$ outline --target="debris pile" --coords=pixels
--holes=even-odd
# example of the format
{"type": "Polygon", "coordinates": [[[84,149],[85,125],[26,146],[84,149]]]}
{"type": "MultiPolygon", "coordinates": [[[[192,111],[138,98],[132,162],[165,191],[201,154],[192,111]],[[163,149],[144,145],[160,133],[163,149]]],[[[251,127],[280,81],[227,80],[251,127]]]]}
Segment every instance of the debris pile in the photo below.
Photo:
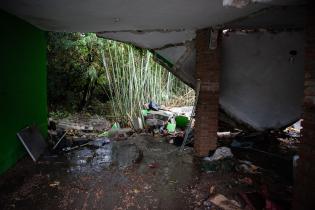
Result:
{"type": "Polygon", "coordinates": [[[202,169],[214,179],[219,174],[230,177],[230,181],[224,186],[211,185],[207,198],[201,203],[204,209],[271,209],[276,210],[285,209],[289,209],[292,202],[292,198],[293,180],[295,176],[295,169],[298,163],[297,149],[300,139],[300,121],[283,130],[262,132],[239,132],[235,135],[225,131],[223,135],[218,133],[218,140],[219,147],[208,157],[203,158],[202,163],[202,169]],[[233,191],[233,194],[227,193],[233,191]]]}

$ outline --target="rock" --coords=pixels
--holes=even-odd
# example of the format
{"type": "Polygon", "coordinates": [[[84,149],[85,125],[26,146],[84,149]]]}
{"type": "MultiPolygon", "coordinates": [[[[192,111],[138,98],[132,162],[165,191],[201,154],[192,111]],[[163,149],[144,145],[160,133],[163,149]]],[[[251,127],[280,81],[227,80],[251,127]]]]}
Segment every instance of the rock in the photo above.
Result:
{"type": "Polygon", "coordinates": [[[204,160],[209,161],[221,160],[227,158],[232,158],[233,156],[233,155],[230,148],[226,147],[219,147],[211,157],[205,157],[204,160]]]}

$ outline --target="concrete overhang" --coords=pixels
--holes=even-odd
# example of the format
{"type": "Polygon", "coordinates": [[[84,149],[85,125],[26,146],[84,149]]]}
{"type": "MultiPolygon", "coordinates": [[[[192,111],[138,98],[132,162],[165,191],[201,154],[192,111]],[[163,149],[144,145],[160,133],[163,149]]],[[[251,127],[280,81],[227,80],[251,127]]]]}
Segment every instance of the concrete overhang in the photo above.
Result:
{"type": "Polygon", "coordinates": [[[119,0],[94,0],[88,1],[66,0],[43,1],[33,0],[1,0],[0,8],[19,17],[43,30],[66,32],[95,32],[101,37],[128,43],[150,50],[154,53],[156,60],[187,84],[194,88],[196,79],[195,74],[196,51],[194,45],[196,30],[203,28],[212,27],[235,29],[247,29],[258,30],[262,28],[268,29],[269,33],[259,32],[242,36],[237,32],[230,32],[230,37],[223,38],[223,64],[220,102],[223,109],[238,121],[260,130],[272,128],[279,128],[299,118],[301,110],[299,105],[302,94],[303,57],[301,59],[303,44],[303,32],[289,33],[281,33],[273,36],[270,31],[299,30],[304,28],[305,1],[293,0],[239,0],[234,2],[244,2],[242,8],[231,6],[223,6],[224,2],[233,2],[233,0],[159,0],[139,0],[135,1],[119,0]],[[299,52],[295,64],[288,64],[290,50],[295,50],[299,52]],[[278,102],[279,95],[287,96],[288,91],[295,92],[294,96],[287,100],[282,97],[281,106],[271,101],[278,102]],[[276,56],[278,60],[269,63],[270,56],[256,56],[258,49],[262,52],[276,56]],[[279,76],[287,70],[293,72],[288,79],[284,74],[282,83],[279,76]],[[250,56],[257,64],[257,68],[252,62],[248,63],[245,56],[250,56]],[[278,107],[270,117],[266,118],[273,107],[278,107]],[[252,51],[241,47],[238,42],[254,50],[252,51]],[[260,76],[266,82],[256,82],[260,76]],[[282,51],[275,45],[282,43],[282,51]],[[272,87],[278,90],[272,91],[267,88],[272,87]],[[243,75],[245,79],[239,78],[239,74],[243,75]],[[275,49],[278,54],[272,54],[275,49]],[[277,82],[281,85],[271,85],[277,82]],[[257,74],[252,73],[256,68],[257,74]],[[279,40],[277,44],[272,40],[279,40]],[[292,77],[299,78],[292,81],[292,77]],[[252,90],[246,92],[246,88],[252,90]],[[266,77],[267,73],[271,77],[266,77]]]}

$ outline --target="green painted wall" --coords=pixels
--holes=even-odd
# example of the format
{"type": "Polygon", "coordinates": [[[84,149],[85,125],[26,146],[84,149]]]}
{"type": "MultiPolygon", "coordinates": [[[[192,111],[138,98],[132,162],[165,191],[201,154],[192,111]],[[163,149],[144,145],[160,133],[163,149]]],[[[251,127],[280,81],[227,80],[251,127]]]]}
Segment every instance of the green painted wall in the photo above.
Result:
{"type": "Polygon", "coordinates": [[[40,128],[44,135],[46,135],[47,129],[47,113],[46,78],[46,43],[45,32],[40,30],[18,18],[3,12],[0,9],[0,102],[0,174],[16,163],[17,160],[27,153],[16,136],[17,132],[28,125],[35,124],[40,128]]]}

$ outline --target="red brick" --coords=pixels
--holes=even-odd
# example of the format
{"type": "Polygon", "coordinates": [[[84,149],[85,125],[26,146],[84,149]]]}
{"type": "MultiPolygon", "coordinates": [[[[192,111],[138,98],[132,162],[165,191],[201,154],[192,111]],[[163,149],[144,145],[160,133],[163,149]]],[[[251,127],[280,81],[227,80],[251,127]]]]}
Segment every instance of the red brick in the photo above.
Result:
{"type": "Polygon", "coordinates": [[[315,19],[314,6],[309,3],[314,1],[309,1],[306,24],[305,35],[306,40],[305,45],[305,79],[304,83],[305,87],[304,92],[304,110],[302,126],[303,126],[301,144],[299,150],[300,158],[298,162],[297,175],[295,184],[294,189],[294,194],[293,209],[295,210],[314,209],[315,203],[315,192],[314,194],[315,186],[315,114],[315,83],[314,85],[315,77],[315,19]]]}
{"type": "Polygon", "coordinates": [[[219,86],[220,70],[221,66],[220,61],[220,38],[219,40],[217,49],[213,50],[210,50],[209,47],[210,29],[203,29],[197,31],[196,43],[196,78],[201,80],[201,85],[199,94],[199,98],[196,109],[196,115],[194,147],[197,156],[207,156],[210,150],[216,149],[217,139],[218,122],[219,104],[219,94],[220,84],[219,86]]]}

